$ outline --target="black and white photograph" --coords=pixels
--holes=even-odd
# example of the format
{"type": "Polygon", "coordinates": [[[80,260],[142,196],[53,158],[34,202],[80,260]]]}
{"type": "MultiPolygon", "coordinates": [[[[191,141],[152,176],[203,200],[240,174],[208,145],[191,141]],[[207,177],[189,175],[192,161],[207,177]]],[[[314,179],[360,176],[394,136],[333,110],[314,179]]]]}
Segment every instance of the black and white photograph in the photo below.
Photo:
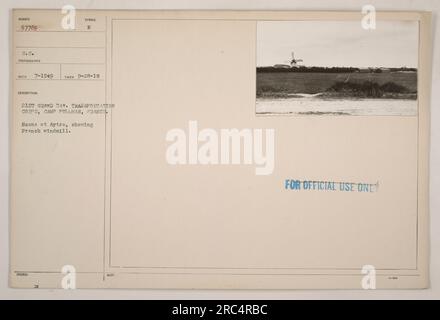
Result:
{"type": "Polygon", "coordinates": [[[300,115],[413,116],[417,116],[418,23],[414,21],[378,21],[375,28],[364,29],[360,21],[259,21],[257,27],[256,115],[300,115]]]}

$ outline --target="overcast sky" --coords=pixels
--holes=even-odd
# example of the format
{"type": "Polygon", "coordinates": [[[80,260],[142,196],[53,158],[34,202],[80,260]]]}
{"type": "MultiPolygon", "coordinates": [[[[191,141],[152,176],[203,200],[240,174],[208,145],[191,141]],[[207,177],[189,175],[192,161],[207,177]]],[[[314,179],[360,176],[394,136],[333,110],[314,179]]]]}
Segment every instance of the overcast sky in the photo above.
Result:
{"type": "Polygon", "coordinates": [[[418,67],[418,21],[378,21],[375,30],[363,30],[360,21],[259,21],[257,25],[257,66],[271,66],[275,64],[287,63],[291,56],[291,51],[295,51],[295,58],[305,60],[300,64],[308,66],[325,66],[329,67],[336,66],[369,67],[418,67]]]}

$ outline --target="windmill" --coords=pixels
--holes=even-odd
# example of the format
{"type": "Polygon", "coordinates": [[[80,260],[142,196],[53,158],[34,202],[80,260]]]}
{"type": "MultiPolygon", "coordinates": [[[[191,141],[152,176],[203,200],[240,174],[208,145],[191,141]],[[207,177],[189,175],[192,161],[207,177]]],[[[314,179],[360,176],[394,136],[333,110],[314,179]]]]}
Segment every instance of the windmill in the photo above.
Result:
{"type": "Polygon", "coordinates": [[[301,59],[295,59],[294,53],[292,50],[291,54],[292,58],[290,62],[290,66],[293,68],[294,67],[298,67],[298,65],[299,67],[298,62],[303,62],[303,60],[301,59]]]}
{"type": "Polygon", "coordinates": [[[291,55],[291,60],[284,61],[284,64],[275,64],[274,67],[277,68],[283,68],[287,69],[292,68],[297,68],[299,67],[298,62],[303,62],[303,60],[301,59],[295,59],[294,53],[292,50],[291,55]]]}

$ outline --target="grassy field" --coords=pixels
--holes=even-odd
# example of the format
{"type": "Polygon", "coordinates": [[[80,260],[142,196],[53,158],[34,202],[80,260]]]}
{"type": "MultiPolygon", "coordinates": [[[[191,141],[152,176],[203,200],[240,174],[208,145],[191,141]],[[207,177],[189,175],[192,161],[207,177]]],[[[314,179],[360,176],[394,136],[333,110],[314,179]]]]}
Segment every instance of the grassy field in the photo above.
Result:
{"type": "Polygon", "coordinates": [[[377,84],[381,86],[388,84],[384,87],[389,87],[389,83],[404,87],[406,92],[417,93],[417,72],[404,73],[400,72],[382,73],[312,73],[290,72],[257,72],[257,96],[268,96],[282,94],[290,94],[301,93],[312,94],[330,91],[338,84],[343,83],[348,83],[357,85],[362,84],[367,82],[377,84]]]}

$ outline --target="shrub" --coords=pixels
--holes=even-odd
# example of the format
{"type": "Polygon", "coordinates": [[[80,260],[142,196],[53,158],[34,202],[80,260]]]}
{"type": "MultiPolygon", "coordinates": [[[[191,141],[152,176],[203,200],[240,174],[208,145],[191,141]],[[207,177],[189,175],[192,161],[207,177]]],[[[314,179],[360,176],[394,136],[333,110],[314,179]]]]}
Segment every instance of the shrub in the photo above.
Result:
{"type": "Polygon", "coordinates": [[[370,81],[358,82],[346,82],[338,81],[331,86],[328,91],[332,92],[345,93],[355,96],[362,97],[369,97],[378,98],[382,97],[385,93],[407,93],[409,90],[405,87],[401,85],[397,84],[393,82],[388,82],[380,86],[377,82],[370,81]]]}

